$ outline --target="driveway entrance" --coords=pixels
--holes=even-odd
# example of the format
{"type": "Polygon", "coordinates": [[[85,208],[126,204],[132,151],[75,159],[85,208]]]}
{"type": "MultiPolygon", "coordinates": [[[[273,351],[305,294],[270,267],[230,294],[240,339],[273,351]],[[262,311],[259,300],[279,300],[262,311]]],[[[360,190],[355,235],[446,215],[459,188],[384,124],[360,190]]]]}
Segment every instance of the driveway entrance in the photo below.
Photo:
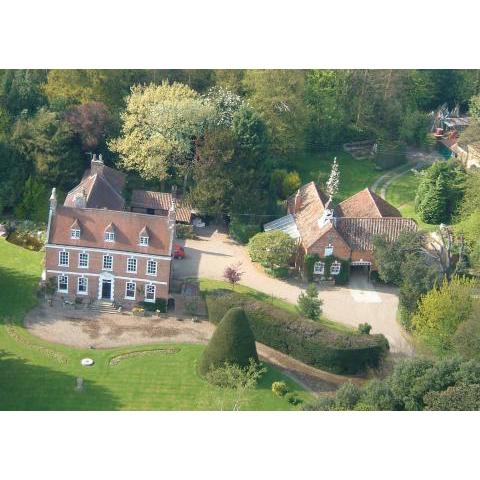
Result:
{"type": "MultiPolygon", "coordinates": [[[[265,275],[260,267],[250,261],[246,247],[242,246],[230,239],[224,231],[211,228],[203,230],[198,240],[178,241],[185,246],[186,259],[173,261],[173,278],[179,280],[188,277],[223,280],[223,273],[226,266],[240,262],[243,275],[240,283],[296,305],[299,295],[307,288],[305,283],[292,280],[278,280],[265,275]]],[[[396,319],[398,304],[398,289],[385,286],[375,286],[368,281],[368,276],[361,272],[353,271],[348,286],[320,286],[320,297],[323,301],[323,312],[328,319],[358,328],[358,324],[368,322],[372,327],[372,333],[383,333],[389,341],[392,352],[411,354],[412,349],[403,330],[396,319]]]]}

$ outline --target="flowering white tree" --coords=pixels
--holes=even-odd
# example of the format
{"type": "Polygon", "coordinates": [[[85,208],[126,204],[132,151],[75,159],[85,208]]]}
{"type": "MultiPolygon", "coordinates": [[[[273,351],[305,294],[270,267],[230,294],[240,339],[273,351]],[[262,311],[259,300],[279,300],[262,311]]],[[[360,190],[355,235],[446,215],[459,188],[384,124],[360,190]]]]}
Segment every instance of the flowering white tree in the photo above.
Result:
{"type": "Polygon", "coordinates": [[[340,180],[340,174],[337,161],[335,156],[332,166],[329,178],[326,184],[326,193],[332,198],[338,193],[340,180]]]}

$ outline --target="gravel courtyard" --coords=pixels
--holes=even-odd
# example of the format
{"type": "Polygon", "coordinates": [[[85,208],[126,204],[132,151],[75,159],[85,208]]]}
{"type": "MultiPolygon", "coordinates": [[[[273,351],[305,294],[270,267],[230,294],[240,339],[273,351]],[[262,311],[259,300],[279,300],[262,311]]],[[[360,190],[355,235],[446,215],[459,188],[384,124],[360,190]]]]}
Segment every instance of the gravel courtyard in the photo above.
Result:
{"type": "MultiPolygon", "coordinates": [[[[188,277],[201,277],[222,280],[223,270],[227,265],[240,262],[244,273],[241,283],[270,295],[278,297],[295,304],[305,285],[294,281],[282,281],[267,276],[254,264],[250,261],[245,247],[234,242],[223,231],[210,228],[204,230],[198,240],[187,240],[183,242],[186,252],[186,259],[173,261],[173,276],[177,279],[188,277]]],[[[323,287],[320,291],[320,296],[324,303],[323,308],[324,314],[331,320],[355,327],[360,323],[368,322],[372,327],[372,333],[383,333],[389,341],[392,352],[411,355],[413,351],[406,334],[396,320],[396,314],[398,306],[398,290],[391,287],[374,287],[367,279],[365,275],[356,274],[351,277],[349,284],[343,287],[323,287]]]]}

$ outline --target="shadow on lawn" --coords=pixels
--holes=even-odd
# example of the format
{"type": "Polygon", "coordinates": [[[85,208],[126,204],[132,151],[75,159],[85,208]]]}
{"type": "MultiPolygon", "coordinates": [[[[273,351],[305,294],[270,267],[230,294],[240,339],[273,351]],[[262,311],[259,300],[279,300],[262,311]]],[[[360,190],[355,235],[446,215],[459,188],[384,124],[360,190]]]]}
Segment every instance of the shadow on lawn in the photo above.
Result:
{"type": "Polygon", "coordinates": [[[46,367],[31,364],[4,351],[0,351],[0,410],[14,410],[18,411],[29,410],[37,411],[48,410],[119,410],[121,405],[111,392],[89,380],[84,380],[84,387],[82,391],[76,391],[76,377],[46,367]]]}
{"type": "Polygon", "coordinates": [[[0,266],[0,316],[18,316],[24,314],[36,304],[36,290],[39,280],[39,276],[22,272],[15,269],[0,266]]]}

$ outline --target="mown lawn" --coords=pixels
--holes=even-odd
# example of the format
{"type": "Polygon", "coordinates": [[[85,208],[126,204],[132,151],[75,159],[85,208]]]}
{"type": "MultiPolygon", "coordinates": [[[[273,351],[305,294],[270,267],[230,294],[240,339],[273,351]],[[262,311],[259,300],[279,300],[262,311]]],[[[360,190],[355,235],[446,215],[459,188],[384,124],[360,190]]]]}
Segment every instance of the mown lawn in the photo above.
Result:
{"type": "Polygon", "coordinates": [[[423,222],[415,211],[415,196],[419,180],[419,179],[411,170],[407,174],[394,181],[386,190],[386,200],[397,208],[401,213],[403,217],[409,217],[415,219],[418,224],[420,229],[427,231],[434,231],[438,228],[437,225],[431,225],[423,222]]]}
{"type": "MultiPolygon", "coordinates": [[[[153,345],[102,350],[80,350],[45,342],[29,334],[22,325],[23,315],[36,304],[35,291],[42,267],[42,254],[21,249],[0,238],[0,410],[214,410],[231,408],[234,396],[230,392],[211,386],[196,374],[196,362],[204,347],[200,345],[175,344],[153,345]],[[117,365],[110,365],[111,359],[119,354],[156,349],[164,350],[125,359],[117,365]],[[96,362],[93,367],[87,368],[80,366],[80,359],[86,356],[93,358],[96,362]],[[78,393],[75,388],[77,376],[85,380],[85,389],[78,393]],[[178,350],[171,354],[172,347],[178,350]]],[[[274,396],[271,391],[271,383],[276,380],[285,380],[291,390],[306,400],[311,396],[275,369],[269,368],[256,390],[247,394],[241,408],[245,410],[288,410],[294,408],[286,400],[274,396]]]]}
{"type": "MultiPolygon", "coordinates": [[[[237,284],[234,288],[235,292],[247,295],[256,300],[266,302],[295,314],[298,314],[298,310],[296,306],[283,300],[243,285],[237,284]]],[[[203,278],[199,280],[200,291],[204,293],[219,289],[232,289],[231,285],[227,282],[203,278]]],[[[331,321],[322,316],[318,322],[329,328],[337,331],[350,333],[354,330],[350,326],[331,321]]]]}
{"type": "Polygon", "coordinates": [[[369,186],[380,176],[385,172],[378,169],[373,160],[357,160],[347,153],[342,150],[322,153],[303,153],[290,160],[290,166],[299,172],[303,184],[312,181],[319,181],[323,184],[328,178],[334,157],[337,157],[340,173],[340,186],[337,201],[341,201],[348,197],[369,186]]]}

